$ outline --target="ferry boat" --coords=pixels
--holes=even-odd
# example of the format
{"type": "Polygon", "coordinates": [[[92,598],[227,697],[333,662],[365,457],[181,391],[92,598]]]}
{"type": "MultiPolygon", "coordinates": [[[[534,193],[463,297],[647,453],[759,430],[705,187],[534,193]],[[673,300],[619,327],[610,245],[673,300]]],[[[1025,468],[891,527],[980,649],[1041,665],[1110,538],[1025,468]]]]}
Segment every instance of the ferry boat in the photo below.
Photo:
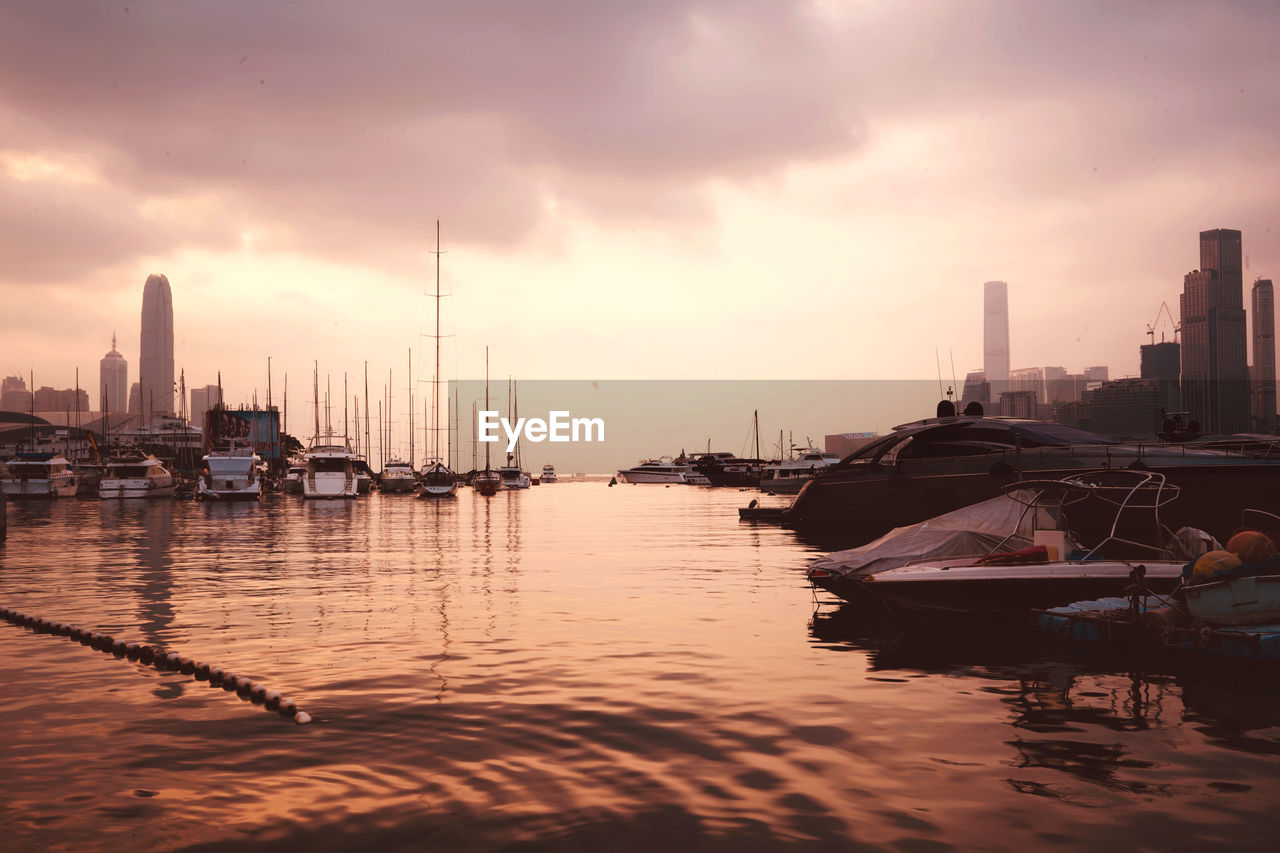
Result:
{"type": "Polygon", "coordinates": [[[100,499],[119,499],[169,497],[174,495],[177,484],[173,476],[155,456],[138,452],[111,457],[100,481],[98,492],[100,499]]]}
{"type": "Polygon", "coordinates": [[[643,461],[633,468],[619,470],[616,475],[618,482],[633,484],[651,483],[664,484],[682,484],[686,482],[685,467],[677,464],[669,460],[657,459],[643,461]]]}
{"type": "Polygon", "coordinates": [[[839,462],[841,457],[833,452],[821,451],[811,446],[797,458],[764,467],[759,486],[760,491],[784,494],[795,494],[817,473],[839,462]]]}
{"type": "Polygon", "coordinates": [[[305,470],[302,480],[302,494],[305,499],[322,499],[357,498],[359,485],[354,463],[356,457],[344,438],[341,444],[335,443],[336,437],[329,435],[322,438],[317,436],[304,456],[305,470]]]}
{"type": "Polygon", "coordinates": [[[557,482],[558,478],[553,465],[549,464],[543,466],[542,472],[540,478],[542,484],[557,482]]]}
{"type": "Polygon", "coordinates": [[[8,462],[8,473],[0,478],[0,491],[9,497],[17,499],[40,499],[75,496],[77,489],[77,477],[67,459],[60,454],[42,453],[25,453],[8,462]]]}
{"type": "Polygon", "coordinates": [[[244,501],[259,500],[262,492],[262,481],[260,470],[261,459],[251,447],[233,447],[225,450],[213,450],[202,458],[205,468],[197,482],[196,495],[197,499],[224,501],[244,501]]]}
{"type": "Polygon", "coordinates": [[[415,490],[416,484],[413,468],[407,463],[398,459],[388,461],[382,472],[381,481],[381,489],[384,494],[409,494],[415,490]]]}

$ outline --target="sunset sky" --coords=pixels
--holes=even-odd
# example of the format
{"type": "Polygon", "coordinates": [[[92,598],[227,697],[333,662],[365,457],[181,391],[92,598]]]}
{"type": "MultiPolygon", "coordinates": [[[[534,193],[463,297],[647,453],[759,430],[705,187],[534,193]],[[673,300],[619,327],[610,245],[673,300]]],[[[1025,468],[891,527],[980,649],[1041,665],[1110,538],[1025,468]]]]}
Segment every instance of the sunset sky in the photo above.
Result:
{"type": "Polygon", "coordinates": [[[1137,374],[1138,349],[1163,300],[1177,314],[1183,275],[1198,266],[1197,231],[1220,226],[1244,230],[1245,281],[1280,275],[1280,4],[972,2],[569,2],[88,3],[5,0],[0,11],[0,371],[35,375],[36,385],[92,384],[115,331],[135,382],[142,289],[148,273],[165,273],[173,286],[176,361],[191,387],[222,379],[230,404],[265,396],[268,355],[278,390],[287,371],[291,396],[309,387],[313,360],[337,387],[368,360],[377,397],[391,368],[402,399],[408,347],[423,355],[431,331],[435,220],[442,221],[446,377],[482,378],[487,344],[495,379],[755,378],[930,379],[981,367],[982,282],[1009,282],[1012,367],[1110,365],[1112,377],[1137,374]]]}

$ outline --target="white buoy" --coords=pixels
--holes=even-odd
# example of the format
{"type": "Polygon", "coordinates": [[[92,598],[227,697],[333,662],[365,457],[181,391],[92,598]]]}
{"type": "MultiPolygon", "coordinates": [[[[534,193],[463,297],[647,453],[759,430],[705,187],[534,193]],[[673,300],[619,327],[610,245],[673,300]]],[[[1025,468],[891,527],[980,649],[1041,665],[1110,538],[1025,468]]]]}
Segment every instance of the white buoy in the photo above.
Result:
{"type": "Polygon", "coordinates": [[[294,717],[295,724],[302,725],[309,723],[312,719],[310,715],[303,711],[298,711],[294,717]]]}

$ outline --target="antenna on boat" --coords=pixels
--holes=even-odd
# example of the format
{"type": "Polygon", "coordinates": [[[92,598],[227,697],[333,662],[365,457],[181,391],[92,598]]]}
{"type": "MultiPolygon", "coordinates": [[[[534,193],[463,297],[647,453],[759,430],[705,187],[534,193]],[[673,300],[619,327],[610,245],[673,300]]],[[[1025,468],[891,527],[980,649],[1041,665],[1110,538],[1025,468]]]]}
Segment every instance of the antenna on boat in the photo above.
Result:
{"type": "Polygon", "coordinates": [[[939,387],[939,398],[944,397],[943,387],[943,383],[940,365],[940,355],[937,347],[935,347],[935,360],[937,367],[937,371],[939,387]]]}

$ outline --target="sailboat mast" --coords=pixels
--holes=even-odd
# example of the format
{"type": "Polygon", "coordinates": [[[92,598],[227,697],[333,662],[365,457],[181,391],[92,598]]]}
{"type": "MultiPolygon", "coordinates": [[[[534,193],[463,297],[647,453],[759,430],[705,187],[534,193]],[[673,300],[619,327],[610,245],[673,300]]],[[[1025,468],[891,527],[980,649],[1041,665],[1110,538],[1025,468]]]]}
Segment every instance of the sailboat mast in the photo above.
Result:
{"type": "Polygon", "coordinates": [[[408,368],[408,407],[409,429],[409,464],[412,469],[414,466],[414,461],[415,435],[413,413],[413,396],[412,392],[413,388],[412,371],[412,349],[409,347],[408,354],[409,361],[408,368]]]}
{"type": "Polygon", "coordinates": [[[364,398],[365,420],[365,453],[367,458],[371,458],[372,454],[372,449],[370,433],[370,415],[368,395],[368,363],[366,359],[364,363],[364,398]]]}
{"type": "MultiPolygon", "coordinates": [[[[486,345],[486,350],[485,363],[486,367],[485,380],[485,410],[489,411],[489,350],[486,345]]],[[[486,463],[485,470],[490,471],[490,443],[485,441],[485,455],[486,463]]]]}
{"type": "Polygon", "coordinates": [[[437,409],[439,393],[440,330],[440,220],[436,221],[436,281],[435,304],[435,371],[433,376],[432,415],[433,439],[433,458],[439,462],[437,409]]]}
{"type": "Polygon", "coordinates": [[[318,393],[318,360],[313,362],[313,391],[314,397],[315,427],[314,436],[319,437],[320,431],[318,393]]]}

